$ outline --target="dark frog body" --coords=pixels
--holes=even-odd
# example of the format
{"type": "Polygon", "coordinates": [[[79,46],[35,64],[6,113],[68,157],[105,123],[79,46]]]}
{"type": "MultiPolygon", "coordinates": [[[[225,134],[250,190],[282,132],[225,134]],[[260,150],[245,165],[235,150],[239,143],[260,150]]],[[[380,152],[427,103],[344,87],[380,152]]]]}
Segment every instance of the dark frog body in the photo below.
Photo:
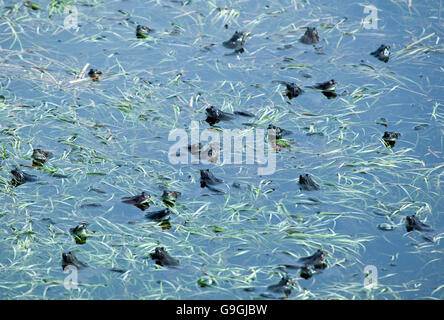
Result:
{"type": "Polygon", "coordinates": [[[247,111],[234,111],[234,114],[237,115],[245,117],[254,117],[255,115],[247,111]]]}
{"type": "Polygon", "coordinates": [[[416,230],[416,231],[427,232],[433,231],[433,229],[428,225],[420,221],[418,217],[416,215],[406,216],[406,228],[407,232],[410,232],[416,230]]]}
{"type": "Polygon", "coordinates": [[[69,253],[62,253],[62,267],[64,271],[66,267],[70,266],[80,269],[88,266],[87,264],[80,261],[77,258],[72,252],[67,252],[69,253]]]}
{"type": "MultiPolygon", "coordinates": [[[[211,162],[216,162],[218,157],[219,151],[218,147],[211,143],[206,145],[202,145],[199,141],[199,143],[191,145],[192,144],[188,145],[188,151],[194,156],[198,156],[202,159],[211,162]]],[[[165,200],[164,198],[164,202],[165,204],[165,200]]]]}
{"type": "Polygon", "coordinates": [[[34,166],[41,167],[48,159],[52,157],[52,153],[50,152],[48,152],[38,148],[39,149],[34,149],[31,157],[33,160],[33,161],[32,165],[34,166]]]}
{"type": "Polygon", "coordinates": [[[160,221],[165,219],[171,212],[172,211],[168,208],[165,209],[148,213],[144,216],[148,219],[156,221],[160,221]]]}
{"type": "Polygon", "coordinates": [[[284,293],[287,298],[291,293],[291,279],[287,276],[289,275],[284,275],[286,276],[283,276],[279,283],[272,285],[268,286],[267,289],[275,293],[284,293]]]}
{"type": "Polygon", "coordinates": [[[222,120],[226,120],[227,121],[235,119],[235,115],[237,115],[245,117],[254,117],[254,115],[248,112],[244,111],[235,111],[234,114],[228,113],[216,108],[216,107],[212,106],[208,108],[206,108],[206,111],[207,117],[205,121],[211,125],[213,125],[217,123],[222,120]]]}
{"type": "Polygon", "coordinates": [[[319,37],[316,27],[310,28],[312,27],[307,27],[306,31],[302,37],[300,38],[300,42],[311,45],[311,44],[315,44],[319,42],[319,37]]]}
{"type": "Polygon", "coordinates": [[[140,39],[145,39],[153,30],[148,27],[141,25],[137,25],[136,32],[136,37],[140,39]]]}
{"type": "Polygon", "coordinates": [[[324,95],[328,98],[334,98],[338,95],[335,93],[337,82],[333,79],[330,80],[322,83],[318,83],[315,85],[313,87],[318,90],[321,90],[324,95]]]}
{"type": "Polygon", "coordinates": [[[102,73],[100,70],[96,69],[90,69],[88,73],[88,75],[91,79],[92,81],[96,82],[100,80],[100,75],[101,77],[102,73]]]}
{"type": "Polygon", "coordinates": [[[300,262],[306,267],[312,266],[316,269],[325,269],[326,267],[325,259],[328,254],[324,251],[319,249],[312,255],[307,257],[303,257],[298,260],[300,262]]]}
{"type": "Polygon", "coordinates": [[[286,86],[285,96],[287,96],[290,100],[298,96],[303,93],[303,90],[298,86],[294,83],[291,83],[283,81],[280,81],[278,82],[286,86]]]}
{"type": "Polygon", "coordinates": [[[310,175],[308,174],[304,174],[299,176],[299,183],[302,189],[306,191],[309,191],[320,190],[320,188],[318,184],[314,182],[310,175]]]}
{"type": "Polygon", "coordinates": [[[269,124],[268,129],[267,127],[269,137],[275,137],[275,139],[282,139],[283,136],[290,135],[292,132],[288,130],[281,128],[272,124],[269,124]]]}
{"type": "Polygon", "coordinates": [[[35,175],[31,175],[24,172],[18,168],[16,168],[10,171],[13,176],[11,183],[14,186],[18,186],[26,182],[33,182],[37,181],[37,177],[35,175]]]}
{"type": "Polygon", "coordinates": [[[201,188],[208,188],[208,189],[217,193],[222,193],[224,192],[212,186],[217,185],[223,182],[223,180],[214,176],[214,174],[208,169],[204,170],[200,170],[200,180],[201,188]]]}
{"type": "Polygon", "coordinates": [[[303,93],[303,90],[295,84],[293,83],[286,83],[286,90],[285,95],[290,99],[292,99],[298,96],[303,93]]]}
{"type": "Polygon", "coordinates": [[[234,49],[236,53],[240,52],[241,54],[244,50],[244,47],[247,36],[247,32],[239,32],[237,30],[229,40],[223,42],[223,46],[229,49],[234,49]]]}
{"type": "Polygon", "coordinates": [[[163,247],[157,247],[156,249],[155,247],[155,252],[150,254],[151,259],[153,259],[157,265],[164,266],[174,267],[179,265],[179,260],[176,259],[170,256],[167,252],[163,247]]]}
{"type": "Polygon", "coordinates": [[[328,254],[324,251],[319,249],[312,255],[307,257],[301,257],[298,261],[301,265],[285,265],[285,267],[290,268],[301,268],[300,276],[305,279],[309,279],[313,274],[313,270],[324,270],[327,266],[325,259],[328,254]]]}
{"type": "Polygon", "coordinates": [[[376,51],[369,53],[372,55],[379,59],[379,60],[384,62],[387,63],[389,59],[390,53],[390,46],[382,44],[376,51]]]}
{"type": "Polygon", "coordinates": [[[386,147],[390,147],[392,148],[394,147],[397,140],[401,135],[400,133],[392,132],[385,131],[383,136],[382,138],[386,146],[386,147]]]}
{"type": "Polygon", "coordinates": [[[208,169],[204,170],[200,170],[200,178],[201,186],[202,188],[207,186],[210,185],[215,185],[219,184],[223,182],[223,180],[216,177],[215,178],[214,174],[208,169]]]}
{"type": "Polygon", "coordinates": [[[138,195],[131,197],[126,197],[122,198],[123,201],[121,202],[128,204],[132,204],[134,205],[143,211],[149,207],[150,195],[149,195],[144,192],[143,192],[139,195],[138,195]]]}
{"type": "Polygon", "coordinates": [[[318,83],[313,87],[315,88],[324,91],[328,91],[332,92],[336,90],[336,84],[337,84],[335,80],[333,79],[330,80],[322,83],[318,83]]]}
{"type": "Polygon", "coordinates": [[[231,120],[235,119],[235,118],[234,114],[228,113],[220,110],[213,106],[206,108],[207,117],[206,122],[207,122],[211,125],[217,123],[222,120],[231,120]]]}

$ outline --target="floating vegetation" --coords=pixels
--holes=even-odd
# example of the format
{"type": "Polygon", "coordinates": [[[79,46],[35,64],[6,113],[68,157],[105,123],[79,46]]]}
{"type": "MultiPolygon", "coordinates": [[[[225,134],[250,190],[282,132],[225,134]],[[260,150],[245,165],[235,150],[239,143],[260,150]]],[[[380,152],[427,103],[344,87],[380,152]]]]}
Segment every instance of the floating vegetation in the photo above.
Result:
{"type": "Polygon", "coordinates": [[[27,7],[32,9],[33,10],[41,10],[41,8],[35,3],[31,1],[26,1],[25,0],[24,5],[27,7]]]}

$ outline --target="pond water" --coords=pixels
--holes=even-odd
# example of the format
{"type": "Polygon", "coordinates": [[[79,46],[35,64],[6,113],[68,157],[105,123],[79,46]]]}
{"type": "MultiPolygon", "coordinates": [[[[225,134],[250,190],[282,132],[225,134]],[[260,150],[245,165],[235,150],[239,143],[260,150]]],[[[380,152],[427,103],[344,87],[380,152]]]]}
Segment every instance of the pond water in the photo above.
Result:
{"type": "MultiPolygon", "coordinates": [[[[442,181],[444,138],[442,1],[376,1],[365,2],[280,0],[102,1],[0,1],[0,299],[444,299],[443,247],[441,239],[444,233],[442,181]],[[281,141],[273,174],[258,174],[261,163],[224,164],[222,157],[218,163],[172,163],[169,136],[173,129],[183,129],[190,135],[193,124],[216,135],[239,128],[239,137],[265,130],[271,124],[290,131],[281,141]],[[327,252],[327,267],[305,280],[299,270],[281,267],[297,264],[299,258],[314,254],[319,248],[327,252]],[[166,208],[161,196],[165,189],[182,193],[173,206],[168,223],[148,220],[145,214],[166,208]],[[254,115],[208,125],[205,111],[210,105],[227,112],[246,111],[254,115]],[[176,267],[158,267],[149,255],[160,246],[181,263],[176,267]],[[208,169],[224,182],[214,186],[224,193],[201,187],[199,170],[208,169]],[[237,31],[248,33],[242,52],[235,52],[221,45],[237,31]],[[62,253],[71,252],[89,266],[73,271],[62,270],[62,253]],[[150,207],[144,211],[121,200],[144,191],[151,196],[150,207]],[[406,231],[406,217],[414,215],[434,229],[430,232],[406,231]],[[311,86],[334,78],[337,96],[329,99],[311,86]],[[90,235],[84,244],[77,244],[69,230],[86,221],[90,235]],[[11,171],[17,167],[38,179],[13,187],[11,171]],[[307,27],[316,27],[321,41],[313,46],[299,42],[307,27]],[[53,153],[42,167],[32,166],[32,153],[37,147],[53,153]],[[321,190],[307,191],[300,188],[299,175],[309,173],[321,190]],[[268,288],[288,274],[291,293],[273,292],[268,288]],[[386,63],[370,55],[383,44],[390,46],[390,59],[386,63]],[[285,94],[285,82],[296,83],[304,93],[290,100],[285,94]],[[392,149],[381,140],[385,131],[401,133],[392,149]],[[153,29],[145,38],[136,38],[137,24],[153,29]],[[91,68],[102,71],[97,82],[86,75],[91,68]],[[392,230],[380,230],[381,223],[392,230]]],[[[259,147],[242,141],[246,151],[259,147]]]]}

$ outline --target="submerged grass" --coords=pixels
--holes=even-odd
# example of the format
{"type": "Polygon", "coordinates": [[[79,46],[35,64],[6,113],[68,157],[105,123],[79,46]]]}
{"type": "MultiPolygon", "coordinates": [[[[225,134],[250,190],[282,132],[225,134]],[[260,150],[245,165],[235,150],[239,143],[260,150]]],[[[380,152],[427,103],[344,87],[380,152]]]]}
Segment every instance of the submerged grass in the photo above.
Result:
{"type": "Polygon", "coordinates": [[[417,214],[421,220],[438,228],[442,225],[442,201],[443,103],[433,74],[442,49],[434,33],[424,29],[395,50],[387,66],[374,59],[358,65],[359,55],[340,51],[365,45],[358,40],[366,30],[323,5],[289,2],[266,4],[252,1],[241,4],[229,0],[223,8],[208,0],[177,3],[152,0],[126,7],[118,1],[52,1],[39,4],[41,11],[0,1],[1,12],[0,108],[0,296],[4,299],[91,299],[114,298],[145,299],[248,299],[281,298],[278,293],[267,297],[267,287],[287,272],[293,281],[291,299],[375,299],[442,298],[440,237],[438,229],[432,244],[423,245],[419,235],[405,235],[405,215],[417,214]],[[277,156],[277,172],[269,177],[258,177],[257,166],[216,164],[209,167],[223,181],[224,195],[216,195],[199,186],[199,165],[174,166],[167,162],[170,144],[168,134],[172,128],[187,128],[193,119],[206,129],[205,109],[212,104],[227,112],[248,111],[256,115],[254,119],[218,123],[214,130],[241,129],[240,135],[274,124],[293,132],[277,156]],[[304,281],[297,271],[282,270],[281,265],[296,263],[298,258],[313,254],[318,248],[328,252],[328,268],[304,281]],[[71,251],[90,267],[79,271],[78,290],[65,290],[60,254],[71,251]],[[161,196],[164,189],[181,192],[167,224],[145,219],[145,213],[166,208],[161,196]],[[318,25],[325,55],[297,43],[306,25],[318,25]],[[237,30],[249,32],[245,53],[229,56],[221,44],[237,30]],[[160,245],[181,262],[178,269],[157,267],[149,256],[160,245]],[[82,27],[63,33],[59,23],[69,5],[81,10],[82,27]],[[333,77],[339,80],[338,97],[332,101],[307,87],[333,77]],[[16,166],[38,176],[38,181],[13,188],[9,171],[16,166]],[[151,195],[152,205],[145,212],[121,202],[122,197],[136,195],[144,191],[151,195]],[[379,287],[370,290],[363,287],[363,268],[372,263],[380,270],[379,287]],[[31,168],[31,151],[39,146],[55,154],[42,168],[31,168]],[[76,244],[69,230],[85,220],[92,234],[83,245],[76,244]],[[297,81],[305,93],[290,101],[283,94],[284,86],[274,81],[297,81]],[[322,189],[311,193],[299,189],[298,176],[309,172],[322,189]],[[394,148],[387,148],[381,138],[385,130],[403,131],[394,148]],[[135,38],[135,24],[153,25],[155,32],[145,40],[135,38]],[[87,64],[102,71],[103,77],[96,83],[84,75],[87,64]],[[384,234],[376,227],[381,222],[391,223],[395,230],[384,234]],[[163,24],[145,8],[154,7],[168,24],[163,24]],[[411,257],[406,265],[390,266],[400,257],[411,257]],[[419,82],[416,67],[422,67],[423,81],[419,82]],[[125,13],[115,19],[117,9],[125,13]],[[410,102],[419,106],[408,110],[410,102]],[[424,268],[412,275],[418,265],[424,268]],[[412,129],[421,123],[429,126],[412,129]]]}

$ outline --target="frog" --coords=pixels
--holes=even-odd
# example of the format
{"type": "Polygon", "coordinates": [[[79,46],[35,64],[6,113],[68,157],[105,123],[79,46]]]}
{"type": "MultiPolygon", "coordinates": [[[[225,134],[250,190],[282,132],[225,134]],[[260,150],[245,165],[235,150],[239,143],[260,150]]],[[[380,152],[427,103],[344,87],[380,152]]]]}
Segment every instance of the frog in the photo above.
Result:
{"type": "Polygon", "coordinates": [[[337,82],[333,79],[330,80],[325,82],[317,83],[313,86],[310,87],[321,91],[324,95],[325,96],[330,99],[330,98],[334,98],[338,95],[335,93],[337,82]]]}
{"type": "Polygon", "coordinates": [[[206,108],[206,111],[207,117],[205,121],[211,125],[213,125],[217,123],[222,120],[227,120],[225,121],[233,120],[237,117],[234,116],[236,115],[244,117],[254,117],[255,115],[249,112],[245,111],[234,111],[234,114],[222,111],[214,106],[210,106],[209,108],[206,108]]]}
{"type": "Polygon", "coordinates": [[[286,90],[285,94],[290,100],[298,96],[303,93],[303,90],[298,86],[294,83],[286,83],[286,90]]]}
{"type": "Polygon", "coordinates": [[[17,167],[15,169],[11,170],[11,175],[12,173],[13,177],[11,180],[11,184],[16,187],[27,182],[33,182],[37,181],[37,177],[35,175],[27,174],[17,167]]]}
{"type": "Polygon", "coordinates": [[[383,136],[382,138],[386,147],[389,148],[393,148],[395,145],[397,140],[401,135],[400,133],[385,131],[383,136]]]}
{"type": "Polygon", "coordinates": [[[309,279],[313,274],[313,270],[324,270],[327,266],[325,259],[328,254],[327,252],[319,249],[312,255],[298,259],[298,265],[284,265],[284,267],[291,269],[300,269],[300,276],[305,279],[309,279]]]}
{"type": "MultiPolygon", "coordinates": [[[[189,144],[188,146],[188,150],[191,154],[192,155],[198,157],[204,161],[206,161],[214,163],[218,161],[219,157],[220,148],[218,144],[214,142],[204,145],[200,142],[195,144],[189,144]]],[[[180,156],[179,152],[176,156],[180,156]]]]}
{"type": "Polygon", "coordinates": [[[214,176],[214,174],[208,169],[204,169],[206,170],[200,170],[200,180],[201,188],[208,188],[208,189],[217,193],[222,193],[224,192],[212,186],[217,185],[223,182],[223,180],[214,176]]]}
{"type": "Polygon", "coordinates": [[[320,249],[318,249],[313,255],[305,257],[300,258],[298,261],[302,263],[304,267],[308,267],[312,266],[316,269],[325,269],[326,267],[325,259],[328,254],[327,252],[320,249]]]}
{"type": "Polygon", "coordinates": [[[300,187],[302,190],[309,191],[313,191],[320,190],[320,186],[315,182],[313,180],[309,174],[304,174],[299,176],[299,181],[300,187]]]}
{"type": "Polygon", "coordinates": [[[273,136],[277,139],[282,139],[283,137],[284,136],[292,134],[292,132],[288,130],[281,128],[272,124],[269,124],[269,125],[267,128],[269,136],[273,136]]]}
{"type": "MultiPolygon", "coordinates": [[[[112,267],[114,268],[92,268],[88,266],[89,265],[81,261],[80,261],[71,251],[66,253],[62,253],[62,269],[65,271],[67,267],[74,268],[78,270],[85,269],[83,268],[88,268],[89,275],[93,275],[98,273],[102,273],[106,270],[107,270],[118,273],[124,273],[128,271],[123,269],[112,267]]],[[[85,274],[83,274],[83,277],[88,276],[85,274]]]]}
{"type": "Polygon", "coordinates": [[[229,40],[223,42],[223,46],[229,49],[234,49],[235,54],[236,53],[240,53],[244,52],[244,47],[246,39],[248,35],[246,32],[242,32],[236,31],[233,35],[229,40]]]}
{"type": "Polygon", "coordinates": [[[300,42],[305,44],[312,45],[313,45],[319,42],[319,37],[316,27],[307,27],[305,32],[303,36],[300,38],[300,42]]]}
{"type": "Polygon", "coordinates": [[[138,195],[131,197],[126,197],[122,198],[123,201],[121,202],[128,204],[132,204],[136,206],[138,208],[143,211],[149,207],[150,203],[150,195],[144,192],[143,192],[139,195],[138,195]]]}
{"type": "Polygon", "coordinates": [[[140,39],[144,39],[147,38],[148,34],[150,34],[153,30],[146,26],[141,25],[137,25],[136,30],[136,37],[140,39]]]}
{"type": "Polygon", "coordinates": [[[188,150],[191,154],[196,155],[197,155],[201,152],[204,147],[204,146],[200,141],[199,143],[193,144],[188,144],[188,150]]]}
{"type": "Polygon", "coordinates": [[[91,68],[88,73],[88,75],[91,79],[92,81],[96,82],[100,80],[100,75],[101,77],[102,73],[101,71],[97,69],[93,69],[91,68]]]}
{"type": "Polygon", "coordinates": [[[291,100],[292,99],[299,96],[299,95],[303,93],[303,90],[296,84],[292,82],[278,81],[279,83],[284,85],[286,86],[286,90],[284,94],[286,96],[291,100]]]}
{"type": "Polygon", "coordinates": [[[379,60],[385,62],[386,64],[389,60],[390,52],[390,46],[382,44],[381,44],[379,48],[375,51],[370,53],[372,55],[379,59],[379,60]]]}
{"type": "Polygon", "coordinates": [[[148,219],[156,221],[160,221],[165,220],[164,218],[171,214],[171,210],[169,208],[165,208],[165,209],[148,213],[144,216],[148,219]]]}
{"type": "Polygon", "coordinates": [[[420,221],[418,217],[416,215],[406,216],[406,228],[407,232],[410,232],[415,230],[417,231],[426,232],[430,232],[434,230],[428,225],[420,221]]]}
{"type": "Polygon", "coordinates": [[[284,293],[287,298],[291,293],[291,280],[288,276],[287,274],[283,276],[279,282],[279,283],[272,285],[268,286],[267,289],[275,293],[284,293]]]}
{"type": "Polygon", "coordinates": [[[323,91],[327,91],[332,92],[336,90],[336,88],[337,82],[333,79],[331,79],[331,80],[315,84],[313,87],[314,88],[323,91]]]}
{"type": "Polygon", "coordinates": [[[204,169],[206,170],[200,170],[200,177],[201,187],[203,188],[206,186],[211,185],[215,185],[219,184],[223,182],[223,180],[214,176],[214,174],[208,169],[204,169]]]}
{"type": "Polygon", "coordinates": [[[47,151],[45,151],[39,148],[35,149],[33,149],[33,152],[31,158],[33,159],[32,166],[37,167],[41,167],[48,159],[52,157],[52,153],[47,151]]]}
{"type": "Polygon", "coordinates": [[[423,129],[428,127],[429,125],[430,124],[422,123],[424,124],[420,124],[414,127],[413,129],[416,131],[423,130],[423,129]]]}
{"type": "Polygon", "coordinates": [[[164,204],[168,206],[174,206],[176,201],[181,195],[181,193],[179,192],[174,191],[164,190],[161,197],[164,204]]]}
{"type": "Polygon", "coordinates": [[[88,223],[86,222],[81,222],[80,224],[75,227],[70,229],[70,232],[73,236],[75,240],[76,244],[85,244],[87,239],[87,238],[91,236],[87,228],[88,223]]]}
{"type": "Polygon", "coordinates": [[[237,115],[244,117],[255,117],[255,115],[247,111],[234,111],[234,114],[237,115]]]}
{"type": "Polygon", "coordinates": [[[164,248],[165,247],[156,247],[154,253],[150,253],[150,257],[154,260],[157,265],[171,267],[175,267],[179,265],[179,260],[174,258],[170,256],[164,248]]]}
{"type": "Polygon", "coordinates": [[[206,108],[207,118],[206,122],[214,122],[216,123],[222,120],[231,120],[235,119],[235,118],[234,114],[228,113],[220,110],[213,106],[208,107],[210,108],[206,108]]]}
{"type": "Polygon", "coordinates": [[[72,266],[78,269],[81,269],[89,266],[86,263],[79,261],[75,255],[70,251],[71,252],[66,253],[62,253],[62,267],[64,271],[67,266],[72,266]]]}

